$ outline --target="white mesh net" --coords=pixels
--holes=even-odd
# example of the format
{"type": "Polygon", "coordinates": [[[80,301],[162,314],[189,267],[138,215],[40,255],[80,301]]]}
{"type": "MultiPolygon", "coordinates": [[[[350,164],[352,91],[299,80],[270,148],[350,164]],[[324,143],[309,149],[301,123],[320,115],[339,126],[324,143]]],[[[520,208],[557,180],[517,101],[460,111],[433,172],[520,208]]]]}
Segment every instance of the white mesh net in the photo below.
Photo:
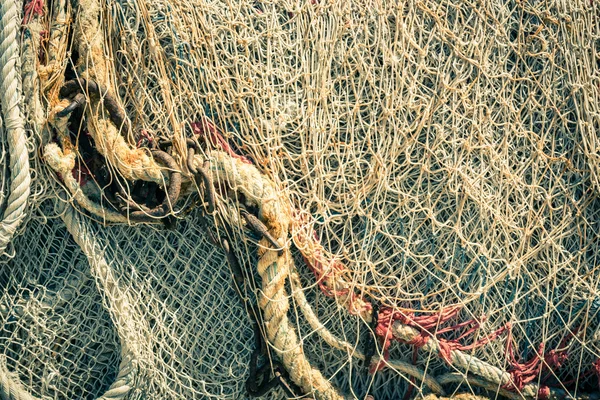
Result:
{"type": "MultiPolygon", "coordinates": [[[[600,301],[598,261],[600,224],[598,139],[599,113],[600,8],[595,1],[367,1],[77,0],[28,1],[1,15],[0,35],[18,24],[22,95],[32,182],[25,217],[0,267],[0,395],[12,399],[146,399],[284,397],[294,394],[323,399],[373,397],[377,400],[459,392],[513,398],[594,398],[600,388],[600,301]],[[253,371],[256,343],[251,309],[256,303],[260,334],[268,344],[258,363],[268,375],[262,380],[253,371]],[[273,375],[279,383],[259,394],[246,380],[262,385],[273,375]],[[260,234],[259,218],[273,238],[260,234]]],[[[11,211],[15,167],[8,162],[13,126],[6,95],[2,100],[2,204],[11,211]]]]}

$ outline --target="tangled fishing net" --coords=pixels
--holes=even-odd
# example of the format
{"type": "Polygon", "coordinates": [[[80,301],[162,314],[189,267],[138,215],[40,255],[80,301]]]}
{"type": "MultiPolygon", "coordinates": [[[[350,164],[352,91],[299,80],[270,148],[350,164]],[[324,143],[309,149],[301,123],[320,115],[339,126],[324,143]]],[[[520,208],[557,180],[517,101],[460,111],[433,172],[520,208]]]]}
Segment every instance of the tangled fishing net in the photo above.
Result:
{"type": "Polygon", "coordinates": [[[0,252],[0,397],[10,399],[237,399],[241,398],[396,399],[429,396],[592,399],[600,397],[600,143],[600,7],[596,1],[492,1],[164,0],[3,0],[0,4],[0,161],[0,252]]]}

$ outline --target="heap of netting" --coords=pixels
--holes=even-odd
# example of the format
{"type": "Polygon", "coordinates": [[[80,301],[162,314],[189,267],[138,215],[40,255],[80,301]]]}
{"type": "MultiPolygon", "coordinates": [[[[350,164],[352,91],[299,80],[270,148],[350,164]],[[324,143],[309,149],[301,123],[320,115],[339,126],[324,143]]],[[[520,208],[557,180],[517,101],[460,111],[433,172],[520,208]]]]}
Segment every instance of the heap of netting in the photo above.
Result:
{"type": "Polygon", "coordinates": [[[4,252],[0,274],[0,396],[12,399],[215,399],[309,397],[320,399],[365,398],[370,394],[376,400],[468,393],[511,398],[597,398],[600,387],[599,158],[600,102],[600,6],[594,1],[493,1],[239,0],[4,0],[0,6],[1,211],[0,247],[4,252]]]}

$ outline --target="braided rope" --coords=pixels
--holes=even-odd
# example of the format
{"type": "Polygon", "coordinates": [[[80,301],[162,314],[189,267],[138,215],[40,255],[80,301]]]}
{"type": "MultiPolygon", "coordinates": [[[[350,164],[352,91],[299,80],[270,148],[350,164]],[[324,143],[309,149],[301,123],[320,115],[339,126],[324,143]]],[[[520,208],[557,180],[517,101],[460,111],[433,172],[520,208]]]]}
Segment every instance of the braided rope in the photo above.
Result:
{"type": "Polygon", "coordinates": [[[5,123],[10,155],[11,184],[9,198],[2,222],[0,224],[0,253],[4,252],[24,217],[24,212],[30,192],[30,182],[29,157],[26,145],[27,141],[20,109],[21,97],[19,79],[20,75],[19,50],[17,38],[17,32],[19,27],[17,5],[16,0],[3,0],[0,4],[0,102],[5,123]]]}
{"type": "MultiPolygon", "coordinates": [[[[290,277],[291,282],[299,286],[299,279],[294,271],[291,255],[287,248],[280,257],[277,252],[269,249],[269,242],[263,238],[260,242],[258,271],[263,281],[263,291],[259,299],[259,305],[263,310],[268,339],[282,357],[292,379],[296,383],[306,392],[313,392],[317,398],[328,399],[338,395],[329,382],[324,379],[320,373],[309,365],[300,347],[296,333],[291,326],[286,314],[289,308],[289,304],[284,286],[286,278],[290,277]]],[[[260,217],[268,227],[270,232],[279,242],[286,241],[291,212],[285,202],[280,197],[273,183],[263,177],[255,167],[237,160],[222,152],[214,152],[211,156],[211,172],[215,181],[226,183],[246,196],[248,203],[260,207],[260,217]]],[[[485,379],[491,385],[505,386],[512,383],[511,375],[475,357],[458,350],[449,352],[452,364],[485,379]]],[[[352,348],[350,344],[339,340],[326,330],[311,310],[307,310],[306,302],[299,290],[294,290],[293,294],[309,323],[331,346],[348,351],[352,348]]],[[[408,342],[418,337],[420,333],[415,329],[397,322],[392,326],[395,338],[408,342]]],[[[437,380],[407,368],[406,372],[423,380],[438,393],[444,392],[437,380]]],[[[521,395],[527,397],[537,397],[539,387],[533,383],[522,388],[521,395]]],[[[423,345],[424,350],[437,354],[440,352],[440,345],[434,337],[423,345]]],[[[561,395],[552,388],[550,395],[555,396],[561,395]]],[[[198,156],[194,163],[201,165],[202,161],[198,156]]],[[[389,365],[404,368],[401,364],[395,363],[389,365]]]]}

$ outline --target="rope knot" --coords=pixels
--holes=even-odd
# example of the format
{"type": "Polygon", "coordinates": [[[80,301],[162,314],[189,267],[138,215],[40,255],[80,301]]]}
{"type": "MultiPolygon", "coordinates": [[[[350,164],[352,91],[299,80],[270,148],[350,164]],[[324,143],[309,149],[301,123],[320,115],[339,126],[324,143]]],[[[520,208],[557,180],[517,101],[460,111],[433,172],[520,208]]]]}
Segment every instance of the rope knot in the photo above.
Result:
{"type": "Polygon", "coordinates": [[[504,387],[509,390],[516,390],[521,391],[525,385],[535,380],[541,371],[541,354],[543,354],[545,345],[543,343],[539,346],[538,350],[533,358],[526,362],[522,363],[517,362],[514,357],[514,352],[511,345],[509,345],[508,355],[511,360],[511,367],[508,371],[512,378],[512,382],[509,383],[504,387]]]}
{"type": "Polygon", "coordinates": [[[558,351],[553,349],[546,354],[544,358],[547,365],[551,368],[553,367],[560,368],[563,364],[570,357],[566,351],[558,351]]]}
{"type": "Polygon", "coordinates": [[[427,344],[431,337],[430,333],[426,331],[421,331],[418,335],[414,336],[410,341],[406,342],[407,344],[412,345],[417,349],[421,348],[427,344]]]}

